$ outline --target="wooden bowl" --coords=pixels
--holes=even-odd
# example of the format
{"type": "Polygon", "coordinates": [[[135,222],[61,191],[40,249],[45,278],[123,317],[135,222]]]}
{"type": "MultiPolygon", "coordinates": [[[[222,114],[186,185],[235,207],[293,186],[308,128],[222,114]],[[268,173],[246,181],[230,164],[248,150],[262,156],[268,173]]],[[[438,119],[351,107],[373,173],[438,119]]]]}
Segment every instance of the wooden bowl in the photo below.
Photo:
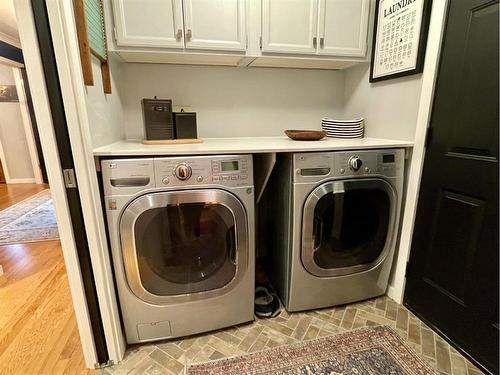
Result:
{"type": "Polygon", "coordinates": [[[285,130],[285,134],[290,138],[293,140],[302,141],[316,141],[321,139],[325,137],[326,136],[326,132],[322,131],[308,130],[285,130]]]}

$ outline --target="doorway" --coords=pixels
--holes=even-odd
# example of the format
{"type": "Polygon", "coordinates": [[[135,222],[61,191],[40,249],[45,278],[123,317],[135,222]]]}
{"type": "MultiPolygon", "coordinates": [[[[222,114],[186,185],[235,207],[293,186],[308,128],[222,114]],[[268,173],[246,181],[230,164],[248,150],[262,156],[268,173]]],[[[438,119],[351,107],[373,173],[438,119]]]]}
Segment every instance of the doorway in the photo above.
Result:
{"type": "Polygon", "coordinates": [[[0,63],[0,160],[6,184],[31,183],[36,183],[40,184],[48,182],[38,134],[37,126],[33,111],[33,107],[27,79],[23,73],[24,69],[21,63],[4,59],[0,63]]]}

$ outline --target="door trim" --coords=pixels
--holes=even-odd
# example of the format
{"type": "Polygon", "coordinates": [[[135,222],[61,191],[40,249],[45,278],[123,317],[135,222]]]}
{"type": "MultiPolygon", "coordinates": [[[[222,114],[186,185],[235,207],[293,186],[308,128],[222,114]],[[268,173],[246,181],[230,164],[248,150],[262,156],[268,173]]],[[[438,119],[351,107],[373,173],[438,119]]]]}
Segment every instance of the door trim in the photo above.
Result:
{"type": "Polygon", "coordinates": [[[433,1],[427,41],[426,56],[424,66],[415,134],[415,139],[405,185],[406,189],[406,197],[403,203],[403,215],[400,233],[398,255],[393,267],[392,283],[389,287],[387,293],[390,298],[401,304],[403,300],[406,266],[409,256],[417,205],[425,152],[425,141],[431,113],[440,55],[441,46],[443,37],[449,0],[433,1]]]}
{"type": "MultiPolygon", "coordinates": [[[[126,347],[125,337],[121,326],[119,309],[105,227],[103,209],[100,194],[95,162],[92,151],[92,139],[89,127],[89,116],[86,104],[87,93],[81,72],[80,56],[76,28],[73,2],[59,1],[48,1],[46,5],[48,10],[54,48],[66,117],[67,127],[69,132],[79,190],[79,197],[82,207],[90,249],[92,265],[99,299],[100,309],[110,361],[117,362],[123,359],[126,347]]],[[[35,109],[37,103],[34,101],[35,109]]]]}
{"type": "MultiPolygon", "coordinates": [[[[75,164],[64,104],[61,85],[56,57],[55,44],[52,39],[52,33],[48,10],[45,3],[35,0],[31,1],[38,44],[40,49],[40,56],[46,88],[51,94],[48,98],[48,104],[50,108],[54,138],[60,163],[60,169],[75,169],[75,164]]],[[[80,199],[78,187],[66,187],[65,192],[78,259],[87,307],[91,325],[97,359],[95,367],[108,362],[109,358],[101,315],[100,308],[90,254],[90,249],[83,214],[82,203],[80,199]]]]}
{"type": "Polygon", "coordinates": [[[246,210],[240,201],[231,193],[218,189],[202,189],[198,190],[190,190],[150,193],[141,196],[135,199],[125,207],[119,222],[122,259],[128,284],[133,293],[143,301],[158,305],[167,305],[206,299],[226,294],[234,288],[244,276],[248,267],[249,257],[248,223],[246,210]],[[141,281],[135,242],[134,228],[138,217],[144,212],[150,209],[185,203],[205,203],[207,202],[219,204],[229,209],[234,219],[236,232],[236,273],[232,280],[223,287],[207,291],[171,296],[160,296],[147,291],[141,281]]]}
{"type": "Polygon", "coordinates": [[[395,189],[386,179],[379,178],[336,180],[326,182],[315,188],[309,195],[305,201],[303,210],[302,223],[301,256],[302,264],[306,270],[314,276],[323,277],[329,277],[342,276],[365,271],[374,267],[381,263],[388,255],[393,246],[396,229],[397,205],[398,200],[395,189]],[[390,207],[389,220],[385,244],[381,253],[377,259],[371,263],[367,264],[331,269],[325,269],[318,266],[314,261],[313,255],[314,251],[313,224],[313,220],[315,208],[320,199],[327,194],[331,193],[335,194],[344,192],[347,190],[369,189],[374,187],[379,188],[388,194],[390,207]],[[353,185],[348,189],[346,189],[346,183],[353,185]]]}
{"type": "Polygon", "coordinates": [[[59,228],[60,236],[69,285],[71,292],[79,334],[86,366],[92,368],[98,362],[83,285],[69,210],[65,192],[64,181],[57,148],[50,110],[48,88],[46,87],[38,43],[33,43],[37,38],[31,0],[20,0],[13,3],[17,14],[20,38],[23,43],[27,43],[32,47],[24,50],[24,57],[27,64],[27,74],[33,87],[38,87],[32,92],[34,108],[40,131],[40,139],[47,162],[47,173],[50,179],[52,195],[59,228]]]}

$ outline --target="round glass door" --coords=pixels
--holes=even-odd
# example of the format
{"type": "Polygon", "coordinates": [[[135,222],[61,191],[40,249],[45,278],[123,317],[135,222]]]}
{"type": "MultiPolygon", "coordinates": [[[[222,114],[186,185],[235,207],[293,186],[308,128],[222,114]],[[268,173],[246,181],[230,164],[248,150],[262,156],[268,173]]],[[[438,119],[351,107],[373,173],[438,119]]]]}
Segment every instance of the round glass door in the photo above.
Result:
{"type": "Polygon", "coordinates": [[[339,276],[363,271],[372,267],[384,259],[390,249],[393,237],[395,221],[395,195],[394,190],[389,183],[381,179],[364,179],[360,180],[334,181],[323,184],[314,190],[308,198],[304,207],[303,226],[302,259],[305,268],[311,273],[317,276],[339,276]]]}
{"type": "Polygon", "coordinates": [[[121,223],[121,230],[126,272],[130,287],[140,298],[152,303],[163,302],[182,296],[190,300],[196,299],[196,295],[218,293],[232,283],[246,264],[246,220],[241,202],[227,192],[215,190],[204,190],[202,191],[188,191],[148,194],[133,201],[124,212],[121,223]]]}

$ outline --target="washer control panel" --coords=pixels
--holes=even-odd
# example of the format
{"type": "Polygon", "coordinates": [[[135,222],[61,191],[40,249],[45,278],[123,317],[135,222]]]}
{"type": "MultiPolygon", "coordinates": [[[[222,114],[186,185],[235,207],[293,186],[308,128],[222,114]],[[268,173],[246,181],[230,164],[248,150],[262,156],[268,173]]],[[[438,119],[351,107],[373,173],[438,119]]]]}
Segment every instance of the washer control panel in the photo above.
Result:
{"type": "Polygon", "coordinates": [[[205,156],[195,157],[175,157],[155,158],[154,163],[156,186],[178,186],[204,184],[219,184],[227,186],[242,186],[253,185],[252,162],[252,155],[228,155],[213,157],[205,156]]]}
{"type": "Polygon", "coordinates": [[[247,158],[236,158],[234,159],[220,159],[212,160],[212,168],[213,180],[217,182],[220,181],[229,181],[244,180],[248,179],[248,168],[249,166],[247,158]]]}

